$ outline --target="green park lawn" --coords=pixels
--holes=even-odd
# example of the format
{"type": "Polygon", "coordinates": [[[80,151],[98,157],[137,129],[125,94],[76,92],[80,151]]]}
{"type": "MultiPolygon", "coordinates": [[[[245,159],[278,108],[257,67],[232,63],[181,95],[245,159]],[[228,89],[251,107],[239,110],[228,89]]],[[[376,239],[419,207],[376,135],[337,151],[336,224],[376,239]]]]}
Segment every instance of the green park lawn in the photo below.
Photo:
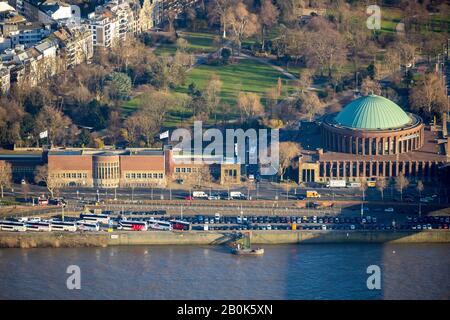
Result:
{"type": "MultiPolygon", "coordinates": [[[[171,92],[181,101],[186,97],[188,87],[190,83],[195,83],[198,89],[204,89],[210,77],[214,74],[218,75],[222,81],[221,100],[231,105],[231,114],[225,115],[218,115],[216,119],[220,120],[225,116],[226,119],[232,119],[238,117],[238,112],[236,106],[236,99],[239,92],[252,92],[259,95],[263,103],[265,103],[264,98],[266,91],[277,86],[278,78],[282,78],[282,86],[283,96],[293,91],[293,85],[292,81],[276,70],[267,65],[251,59],[240,59],[237,63],[224,66],[216,66],[200,65],[188,72],[186,81],[184,85],[171,92]]],[[[189,118],[192,114],[190,110],[181,103],[182,104],[169,111],[164,126],[171,127],[177,125],[189,118]]],[[[138,106],[140,97],[138,96],[123,104],[122,109],[126,115],[134,112],[138,106]]]]}
{"type": "MultiPolygon", "coordinates": [[[[209,53],[215,51],[214,44],[214,38],[218,35],[210,33],[188,32],[184,32],[182,37],[188,41],[188,51],[191,53],[209,53]]],[[[162,44],[157,47],[154,51],[156,55],[168,54],[171,55],[175,54],[177,49],[175,43],[171,44],[162,44]]]]}

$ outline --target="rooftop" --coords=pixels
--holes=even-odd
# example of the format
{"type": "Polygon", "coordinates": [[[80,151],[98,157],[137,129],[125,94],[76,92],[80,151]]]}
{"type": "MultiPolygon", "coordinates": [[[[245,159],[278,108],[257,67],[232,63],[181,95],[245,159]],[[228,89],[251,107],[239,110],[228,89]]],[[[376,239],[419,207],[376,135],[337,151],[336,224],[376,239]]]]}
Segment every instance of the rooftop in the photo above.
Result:
{"type": "Polygon", "coordinates": [[[341,126],[359,130],[378,130],[395,129],[403,127],[409,124],[414,120],[399,106],[389,99],[377,95],[371,94],[372,95],[363,96],[353,101],[344,107],[342,111],[338,113],[334,120],[336,124],[341,126]]]}

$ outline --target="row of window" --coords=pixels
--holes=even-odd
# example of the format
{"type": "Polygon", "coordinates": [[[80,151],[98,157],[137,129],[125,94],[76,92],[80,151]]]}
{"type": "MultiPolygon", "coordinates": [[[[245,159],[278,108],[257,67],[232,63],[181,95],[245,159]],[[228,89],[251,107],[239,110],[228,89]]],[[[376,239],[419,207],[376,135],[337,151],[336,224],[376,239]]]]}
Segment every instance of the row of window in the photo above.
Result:
{"type": "Polygon", "coordinates": [[[178,173],[189,173],[193,172],[194,173],[199,172],[199,170],[200,168],[193,167],[195,168],[187,167],[177,167],[176,169],[175,167],[175,172],[178,173]]]}
{"type": "Polygon", "coordinates": [[[80,179],[83,178],[87,178],[87,173],[77,173],[71,172],[73,173],[65,173],[51,174],[51,177],[54,178],[76,178],[80,179]]]}
{"type": "Polygon", "coordinates": [[[162,173],[126,173],[125,175],[126,179],[152,179],[150,178],[157,179],[162,179],[164,178],[164,174],[162,173]]]}

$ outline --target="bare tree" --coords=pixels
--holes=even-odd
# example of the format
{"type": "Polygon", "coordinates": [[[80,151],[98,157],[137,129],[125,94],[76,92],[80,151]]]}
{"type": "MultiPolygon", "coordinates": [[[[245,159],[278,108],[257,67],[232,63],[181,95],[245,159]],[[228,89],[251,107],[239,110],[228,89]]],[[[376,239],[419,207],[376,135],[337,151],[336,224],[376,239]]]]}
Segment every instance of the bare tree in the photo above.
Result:
{"type": "Polygon", "coordinates": [[[28,200],[29,192],[30,192],[30,188],[28,184],[29,183],[24,183],[26,184],[21,184],[21,189],[25,202],[29,201],[28,200]]]}
{"type": "Polygon", "coordinates": [[[328,70],[328,76],[331,77],[332,72],[335,68],[343,65],[346,60],[347,50],[343,38],[339,32],[331,26],[332,25],[322,18],[316,17],[308,24],[309,32],[305,33],[305,56],[309,65],[318,68],[322,76],[324,70],[328,70]]]}
{"type": "Polygon", "coordinates": [[[437,74],[433,73],[427,73],[425,77],[416,84],[411,90],[409,98],[412,108],[419,110],[423,110],[430,118],[433,112],[440,113],[445,112],[447,105],[447,97],[445,93],[445,86],[444,82],[441,77],[437,74]]]}
{"type": "Polygon", "coordinates": [[[215,116],[217,115],[217,109],[220,103],[221,98],[220,95],[222,87],[222,81],[221,81],[219,76],[215,74],[211,75],[208,81],[204,91],[204,96],[206,101],[206,105],[209,113],[214,112],[215,116]]]}
{"type": "Polygon", "coordinates": [[[286,141],[288,142],[281,142],[279,145],[279,167],[278,172],[281,178],[282,181],[283,179],[286,171],[289,167],[293,165],[293,160],[294,162],[295,158],[299,156],[301,151],[299,144],[292,142],[286,141]]]}
{"type": "Polygon", "coordinates": [[[231,31],[232,38],[234,42],[238,49],[238,53],[240,56],[242,41],[245,39],[253,35],[257,32],[259,24],[258,17],[247,9],[247,6],[240,0],[236,5],[227,9],[225,16],[225,20],[228,26],[231,31]]]}
{"type": "Polygon", "coordinates": [[[238,108],[241,114],[241,121],[245,120],[249,120],[264,115],[264,108],[260,101],[260,99],[258,95],[254,93],[246,93],[240,92],[238,96],[237,103],[238,108]]]}
{"type": "Polygon", "coordinates": [[[417,180],[416,190],[417,190],[419,194],[419,198],[421,198],[421,193],[422,193],[424,189],[424,185],[422,181],[420,179],[418,182],[417,180]]]}
{"type": "Polygon", "coordinates": [[[70,119],[57,109],[53,107],[49,106],[44,106],[39,113],[36,119],[36,136],[39,132],[48,131],[48,140],[51,145],[55,144],[60,145],[65,145],[68,138],[69,129],[72,123],[70,119]]]}
{"type": "Polygon", "coordinates": [[[322,114],[324,111],[324,105],[320,100],[317,95],[317,93],[313,91],[309,91],[304,93],[300,95],[299,100],[300,100],[302,113],[310,120],[308,121],[312,121],[313,117],[317,115],[322,114]]]}
{"type": "Polygon", "coordinates": [[[312,85],[313,79],[313,74],[314,74],[313,70],[309,69],[305,69],[300,72],[299,77],[297,84],[298,93],[303,93],[312,85]]]}
{"type": "Polygon", "coordinates": [[[4,188],[12,185],[12,169],[11,164],[10,164],[5,161],[0,161],[0,180],[1,198],[5,197],[4,196],[4,188]]]}
{"type": "Polygon", "coordinates": [[[58,179],[50,174],[49,175],[48,169],[48,165],[37,166],[35,173],[35,182],[37,183],[44,182],[46,185],[47,189],[50,193],[52,198],[54,197],[54,194],[59,186],[58,179]]]}
{"type": "Polygon", "coordinates": [[[382,200],[384,200],[384,190],[385,190],[387,186],[387,182],[386,178],[381,177],[377,179],[376,184],[377,189],[379,190],[381,194],[382,200]]]}
{"type": "Polygon", "coordinates": [[[361,94],[363,95],[367,95],[372,94],[381,95],[381,87],[378,81],[374,80],[371,80],[370,77],[365,77],[367,78],[363,79],[361,86],[361,94]]]}
{"type": "Polygon", "coordinates": [[[401,195],[401,201],[403,201],[403,193],[404,189],[408,187],[409,183],[409,181],[405,176],[403,172],[402,173],[401,171],[395,179],[395,186],[398,192],[399,191],[401,195]]]}
{"type": "Polygon", "coordinates": [[[273,27],[277,22],[279,14],[277,7],[273,4],[271,0],[263,0],[260,10],[260,16],[259,14],[261,25],[261,50],[264,51],[265,49],[265,34],[267,29],[273,27]]]}
{"type": "Polygon", "coordinates": [[[227,22],[226,18],[225,18],[227,10],[235,4],[236,0],[213,0],[209,2],[207,10],[208,14],[208,17],[211,23],[216,23],[214,22],[220,21],[220,24],[223,31],[223,38],[226,38],[227,22]]]}

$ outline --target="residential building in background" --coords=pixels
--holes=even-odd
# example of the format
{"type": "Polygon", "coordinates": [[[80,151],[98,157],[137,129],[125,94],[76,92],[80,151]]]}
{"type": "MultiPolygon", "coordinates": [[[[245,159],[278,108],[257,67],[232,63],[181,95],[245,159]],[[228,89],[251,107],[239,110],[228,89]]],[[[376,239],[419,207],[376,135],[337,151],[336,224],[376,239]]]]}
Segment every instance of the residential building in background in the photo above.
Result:
{"type": "Polygon", "coordinates": [[[60,28],[52,34],[51,38],[55,38],[57,40],[59,47],[59,55],[65,70],[66,69],[71,68],[82,63],[90,61],[93,56],[93,36],[91,31],[86,26],[82,26],[70,28],[66,26],[60,28]]]}

